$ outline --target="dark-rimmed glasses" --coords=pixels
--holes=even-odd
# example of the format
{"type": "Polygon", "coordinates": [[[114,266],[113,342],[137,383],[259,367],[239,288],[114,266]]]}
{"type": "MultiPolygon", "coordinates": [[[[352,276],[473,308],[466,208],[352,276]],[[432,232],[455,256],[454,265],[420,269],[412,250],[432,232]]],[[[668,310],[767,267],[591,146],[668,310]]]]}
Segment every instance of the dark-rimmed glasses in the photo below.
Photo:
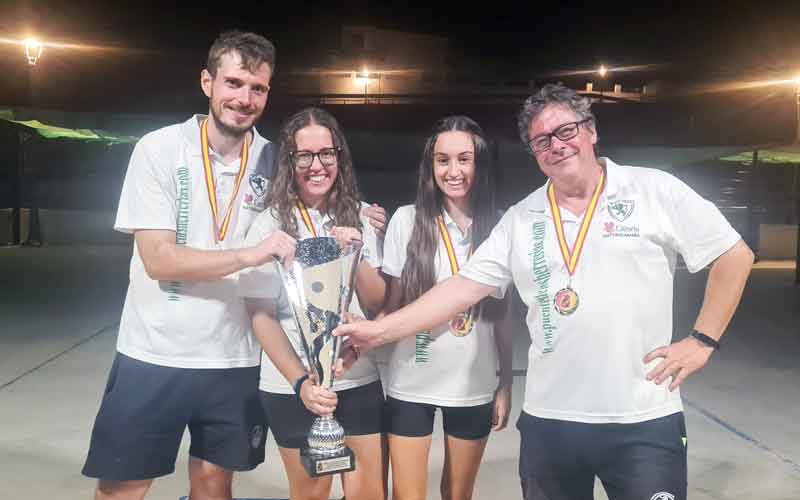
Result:
{"type": "Polygon", "coordinates": [[[588,122],[593,121],[591,117],[580,121],[572,122],[561,125],[550,133],[541,134],[534,137],[528,141],[528,146],[533,153],[539,153],[545,151],[551,147],[551,142],[553,137],[557,137],[561,141],[567,141],[572,139],[578,135],[580,126],[588,122]]]}
{"type": "Polygon", "coordinates": [[[313,163],[315,157],[318,157],[321,164],[325,167],[333,166],[337,162],[340,149],[338,148],[324,148],[317,152],[306,151],[304,150],[290,152],[290,155],[294,168],[302,170],[310,168],[313,163]]]}

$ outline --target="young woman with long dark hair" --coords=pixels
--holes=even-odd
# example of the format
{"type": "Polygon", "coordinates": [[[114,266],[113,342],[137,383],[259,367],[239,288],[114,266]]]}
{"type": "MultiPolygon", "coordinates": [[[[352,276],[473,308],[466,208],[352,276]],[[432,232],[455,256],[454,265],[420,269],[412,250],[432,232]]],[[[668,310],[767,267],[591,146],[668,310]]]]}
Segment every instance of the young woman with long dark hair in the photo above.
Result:
{"type": "MultiPolygon", "coordinates": [[[[470,499],[490,429],[504,429],[508,418],[511,385],[510,332],[506,325],[507,301],[488,298],[469,310],[433,329],[402,340],[391,347],[388,361],[387,402],[387,428],[392,471],[393,499],[398,500],[422,500],[426,498],[428,460],[436,408],[442,412],[445,437],[445,459],[441,488],[442,499],[470,499]]],[[[491,185],[492,172],[488,145],[480,126],[465,116],[451,116],[438,121],[428,139],[420,163],[416,204],[400,207],[390,221],[385,242],[382,270],[390,279],[386,310],[390,312],[412,302],[437,283],[452,276],[490,232],[498,218],[491,185]]]]}
{"type": "MultiPolygon", "coordinates": [[[[266,353],[262,356],[260,386],[262,403],[288,476],[291,500],[320,500],[329,498],[332,475],[311,478],[301,464],[300,449],[305,447],[309,428],[316,417],[333,413],[345,430],[346,444],[356,455],[356,470],[343,474],[343,486],[348,500],[371,500],[384,498],[384,455],[381,439],[384,396],[375,362],[371,354],[363,355],[345,375],[334,382],[333,391],[324,389],[307,377],[308,367],[301,346],[300,335],[275,267],[270,265],[239,274],[240,294],[246,296],[255,334],[266,353]]],[[[364,258],[357,269],[355,293],[350,311],[359,314],[379,312],[383,305],[386,286],[378,271],[381,261],[380,241],[368,220],[361,212],[366,204],[360,203],[351,154],[340,126],[331,114],[319,108],[306,108],[289,118],[281,131],[276,173],[270,184],[266,202],[268,207],[253,223],[247,237],[248,241],[260,241],[269,233],[280,229],[296,239],[330,235],[343,244],[353,240],[362,240],[364,258]]]]}

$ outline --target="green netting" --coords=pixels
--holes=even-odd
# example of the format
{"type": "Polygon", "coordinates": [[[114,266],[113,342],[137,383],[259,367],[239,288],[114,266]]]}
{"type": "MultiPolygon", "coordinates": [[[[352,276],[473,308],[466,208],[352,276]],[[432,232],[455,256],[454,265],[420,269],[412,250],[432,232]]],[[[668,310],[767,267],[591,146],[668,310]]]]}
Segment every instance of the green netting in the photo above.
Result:
{"type": "Polygon", "coordinates": [[[134,143],[138,141],[138,137],[126,135],[115,135],[101,130],[93,129],[72,129],[45,124],[36,120],[21,121],[13,119],[13,111],[6,109],[0,109],[0,119],[12,123],[18,124],[34,130],[40,136],[46,139],[56,139],[75,140],[83,142],[101,142],[107,144],[113,144],[134,143]]]}
{"type": "MultiPolygon", "coordinates": [[[[758,164],[780,164],[784,165],[789,164],[796,165],[800,164],[800,150],[796,151],[786,150],[774,150],[767,149],[763,150],[758,150],[758,164]]],[[[720,160],[728,162],[738,163],[745,165],[752,165],[754,151],[749,151],[733,155],[720,157],[720,160]]]]}

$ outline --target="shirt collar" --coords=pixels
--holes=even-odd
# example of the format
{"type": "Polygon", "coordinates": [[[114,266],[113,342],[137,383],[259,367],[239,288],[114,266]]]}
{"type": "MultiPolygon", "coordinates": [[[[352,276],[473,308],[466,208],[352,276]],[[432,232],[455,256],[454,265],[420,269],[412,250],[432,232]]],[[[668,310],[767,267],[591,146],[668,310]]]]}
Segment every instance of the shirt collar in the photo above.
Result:
{"type": "MultiPolygon", "coordinates": [[[[191,145],[190,152],[190,156],[202,157],[200,134],[200,122],[208,116],[201,114],[195,114],[181,125],[181,130],[185,140],[191,145]]],[[[255,127],[252,127],[253,138],[250,142],[249,149],[249,153],[252,158],[254,144],[264,142],[264,140],[260,135],[255,127]]],[[[217,154],[212,151],[213,154],[217,154]]]]}
{"type": "Polygon", "coordinates": [[[442,210],[442,214],[444,222],[451,236],[456,235],[461,239],[471,236],[472,223],[472,219],[470,219],[466,229],[466,234],[462,235],[461,231],[457,224],[447,211],[444,207],[442,210]]]}
{"type": "MultiPolygon", "coordinates": [[[[615,163],[610,158],[604,157],[599,157],[598,162],[605,168],[606,174],[605,185],[600,202],[604,203],[606,199],[611,199],[615,198],[620,186],[626,182],[625,170],[615,163]]],[[[550,183],[549,177],[545,184],[533,193],[528,203],[528,210],[534,212],[543,212],[550,215],[549,204],[547,193],[550,183]]]]}

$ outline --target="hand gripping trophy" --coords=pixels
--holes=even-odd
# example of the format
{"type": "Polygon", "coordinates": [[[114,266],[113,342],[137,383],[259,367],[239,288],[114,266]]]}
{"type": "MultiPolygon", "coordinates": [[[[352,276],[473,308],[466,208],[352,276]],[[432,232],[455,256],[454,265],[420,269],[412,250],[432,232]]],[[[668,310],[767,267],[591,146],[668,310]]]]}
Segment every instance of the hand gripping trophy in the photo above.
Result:
{"type": "MultiPolygon", "coordinates": [[[[309,364],[306,368],[315,376],[316,383],[331,389],[334,377],[334,364],[339,355],[342,338],[332,336],[332,331],[338,326],[344,313],[348,311],[354,287],[356,271],[361,255],[362,244],[356,241],[342,248],[333,237],[315,237],[298,241],[295,256],[288,269],[276,262],[301,338],[301,344],[309,364]]],[[[308,435],[308,447],[301,449],[301,459],[311,477],[355,470],[355,457],[351,450],[344,445],[344,430],[332,415],[315,418],[308,435]]]]}

